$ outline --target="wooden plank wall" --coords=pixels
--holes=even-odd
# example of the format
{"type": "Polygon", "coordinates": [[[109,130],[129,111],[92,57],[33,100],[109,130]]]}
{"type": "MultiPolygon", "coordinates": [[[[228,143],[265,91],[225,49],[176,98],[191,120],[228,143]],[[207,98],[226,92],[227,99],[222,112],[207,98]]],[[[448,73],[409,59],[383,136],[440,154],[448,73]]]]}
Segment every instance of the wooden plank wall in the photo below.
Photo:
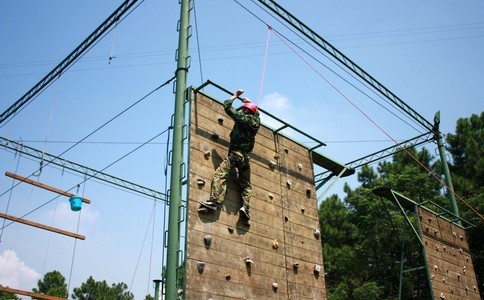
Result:
{"type": "MultiPolygon", "coordinates": [[[[232,174],[228,181],[228,190],[221,210],[208,214],[198,213],[199,202],[208,200],[213,172],[227,154],[230,133],[234,122],[225,114],[222,105],[199,92],[192,97],[191,107],[188,209],[186,299],[326,299],[321,241],[316,232],[319,228],[317,204],[313,182],[314,174],[308,150],[296,143],[279,135],[275,137],[272,131],[264,126],[260,128],[251,158],[253,193],[251,204],[251,227],[244,225],[239,218],[238,211],[241,205],[240,190],[232,174]],[[244,263],[248,256],[254,264],[244,263]],[[211,237],[210,245],[204,242],[211,237]],[[321,270],[315,272],[315,266],[321,270]]],[[[237,100],[234,105],[241,105],[237,100]]]]}
{"type": "Polygon", "coordinates": [[[455,300],[468,299],[480,300],[478,286],[467,239],[467,235],[463,229],[424,209],[419,208],[420,227],[422,232],[424,246],[433,293],[435,299],[455,300]]]}

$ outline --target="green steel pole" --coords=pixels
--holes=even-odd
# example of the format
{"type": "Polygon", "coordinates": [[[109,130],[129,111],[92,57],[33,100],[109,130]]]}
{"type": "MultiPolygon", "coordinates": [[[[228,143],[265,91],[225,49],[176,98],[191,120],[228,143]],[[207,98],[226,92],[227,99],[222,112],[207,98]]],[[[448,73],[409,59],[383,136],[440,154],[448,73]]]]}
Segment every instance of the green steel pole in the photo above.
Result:
{"type": "Polygon", "coordinates": [[[155,287],[154,299],[156,300],[160,300],[160,295],[159,291],[161,280],[157,279],[153,280],[155,287]]]}
{"type": "Polygon", "coordinates": [[[182,182],[183,146],[183,132],[185,121],[184,103],[185,99],[185,93],[187,85],[188,59],[189,17],[189,0],[181,0],[181,7],[179,29],[179,38],[176,77],[176,87],[174,117],[174,124],[172,154],[171,180],[170,187],[169,211],[168,230],[167,259],[165,293],[165,300],[176,300],[178,290],[177,281],[178,255],[180,239],[180,229],[179,225],[181,200],[182,196],[182,182]]]}
{"type": "MultiPolygon", "coordinates": [[[[453,185],[445,153],[445,148],[443,144],[442,137],[439,130],[440,120],[440,110],[434,116],[434,131],[436,135],[435,138],[437,141],[438,148],[445,179],[448,190],[447,192],[450,200],[452,212],[459,218],[459,213],[455,198],[453,185]]],[[[459,222],[460,225],[460,221],[459,222]]]]}

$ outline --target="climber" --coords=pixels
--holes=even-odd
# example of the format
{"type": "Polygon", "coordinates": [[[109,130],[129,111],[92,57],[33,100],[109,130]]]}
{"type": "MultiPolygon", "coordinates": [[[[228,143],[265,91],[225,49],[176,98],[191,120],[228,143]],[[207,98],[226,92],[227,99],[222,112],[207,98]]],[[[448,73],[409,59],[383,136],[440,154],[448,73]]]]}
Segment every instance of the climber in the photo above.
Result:
{"type": "Polygon", "coordinates": [[[251,173],[250,164],[250,154],[254,146],[256,135],[260,126],[260,118],[257,106],[251,102],[249,98],[243,98],[240,112],[231,106],[235,99],[245,92],[241,88],[237,92],[224,102],[224,107],[225,111],[235,122],[234,126],[230,134],[230,144],[227,156],[213,174],[213,178],[211,188],[210,199],[206,202],[201,203],[199,211],[217,210],[218,206],[223,202],[227,184],[226,181],[231,169],[235,167],[238,171],[238,182],[242,189],[241,193],[242,201],[242,205],[239,211],[247,221],[251,218],[249,212],[252,189],[250,178],[251,173]]]}

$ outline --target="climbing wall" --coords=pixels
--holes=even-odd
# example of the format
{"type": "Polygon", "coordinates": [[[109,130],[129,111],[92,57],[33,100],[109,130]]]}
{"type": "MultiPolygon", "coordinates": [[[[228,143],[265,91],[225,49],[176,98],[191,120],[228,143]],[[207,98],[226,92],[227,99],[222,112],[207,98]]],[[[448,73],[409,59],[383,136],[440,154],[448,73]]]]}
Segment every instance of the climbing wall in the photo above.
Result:
{"type": "Polygon", "coordinates": [[[424,209],[419,208],[419,216],[429,273],[434,299],[456,300],[467,299],[480,299],[477,281],[469,249],[466,233],[462,228],[424,209]]]}
{"type": "MultiPolygon", "coordinates": [[[[276,135],[268,128],[261,125],[251,159],[253,194],[251,205],[251,219],[249,227],[239,218],[238,210],[241,204],[240,189],[236,182],[236,172],[232,173],[228,180],[228,187],[222,209],[206,214],[198,212],[199,203],[208,200],[212,175],[227,153],[230,132],[234,123],[225,113],[221,104],[201,93],[192,95],[191,106],[189,169],[189,187],[186,273],[186,299],[326,299],[321,241],[311,159],[307,149],[293,141],[280,135],[276,135]]],[[[237,107],[241,102],[235,101],[237,107]]]]}

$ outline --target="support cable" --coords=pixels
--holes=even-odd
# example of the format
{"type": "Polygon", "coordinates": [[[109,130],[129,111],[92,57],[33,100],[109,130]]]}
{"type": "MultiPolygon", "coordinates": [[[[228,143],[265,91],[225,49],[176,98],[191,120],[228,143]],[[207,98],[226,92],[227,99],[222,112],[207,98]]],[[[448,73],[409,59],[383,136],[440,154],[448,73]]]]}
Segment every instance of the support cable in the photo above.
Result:
{"type": "MultiPolygon", "coordinates": [[[[136,276],[137,271],[144,247],[148,234],[152,220],[153,220],[155,212],[155,208],[156,206],[154,205],[151,213],[150,216],[149,220],[145,233],[142,243],[141,247],[136,264],[131,281],[129,291],[130,293],[136,276]]],[[[156,201],[153,203],[156,204],[156,201]]]]}
{"type": "Polygon", "coordinates": [[[432,124],[393,93],[359,66],[311,29],[282,7],[272,0],[257,0],[279,16],[309,39],[319,46],[334,58],[371,86],[378,91],[389,100],[428,130],[433,132],[434,128],[432,124]]]}
{"type": "Polygon", "coordinates": [[[270,38],[271,27],[269,26],[268,25],[268,30],[266,42],[264,59],[262,72],[262,76],[260,84],[258,99],[256,104],[259,105],[261,101],[261,98],[263,87],[265,75],[267,60],[268,53],[268,49],[270,38]]]}
{"type": "MultiPolygon", "coordinates": [[[[166,132],[167,132],[168,129],[156,135],[152,138],[147,141],[116,160],[99,171],[97,172],[99,173],[112,166],[133,153],[157,138],[166,132]]],[[[57,196],[43,204],[32,210],[28,212],[22,216],[17,218],[17,220],[22,219],[50,203],[62,195],[57,195],[57,196]]],[[[96,176],[96,174],[89,174],[83,181],[67,190],[67,192],[68,192],[74,189],[79,185],[84,183],[92,178],[96,176]]],[[[10,223],[5,225],[0,228],[0,230],[2,230],[10,225],[16,221],[11,221],[10,223]]]]}
{"type": "Polygon", "coordinates": [[[197,1],[193,0],[192,0],[193,6],[194,16],[195,30],[197,46],[197,50],[199,59],[199,64],[201,83],[205,82],[204,81],[203,77],[202,60],[201,55],[199,38],[198,27],[197,16],[195,2],[197,1]]]}
{"type": "MultiPolygon", "coordinates": [[[[51,161],[47,162],[46,166],[58,159],[66,153],[100,130],[116,119],[129,110],[150,96],[155,92],[161,88],[168,84],[177,77],[174,76],[167,81],[151,91],[132,104],[110,119],[103,124],[70,147],[57,156],[51,161]]],[[[90,175],[90,178],[100,173],[100,171],[96,171],[94,175],[90,175]]],[[[21,181],[11,188],[12,189],[19,185],[21,181]]],[[[5,193],[0,194],[2,196],[9,191],[8,189],[5,193]]],[[[141,146],[145,146],[146,142],[141,145],[141,146]]],[[[40,169],[36,171],[32,173],[37,173],[40,169]]],[[[31,175],[26,178],[29,178],[33,175],[31,175]]]]}
{"type": "MultiPolygon", "coordinates": [[[[67,288],[68,294],[70,289],[71,283],[72,275],[74,264],[75,257],[77,246],[77,240],[79,239],[74,239],[74,244],[70,267],[68,283],[67,288]]],[[[76,229],[76,234],[80,233],[79,232],[80,222],[82,210],[80,210],[78,214],[78,217],[76,229]]],[[[83,186],[82,194],[82,198],[84,198],[85,192],[86,183],[87,179],[87,175],[86,173],[84,178],[85,178],[83,186]]],[[[78,187],[79,190],[79,184],[77,187],[78,187]]]]}
{"type": "Polygon", "coordinates": [[[312,65],[299,53],[293,48],[275,31],[276,36],[284,43],[301,59],[314,71],[330,86],[339,94],[345,99],[356,109],[362,114],[376,127],[384,134],[389,138],[404,151],[418,164],[430,175],[434,177],[438,181],[460,200],[469,208],[480,218],[484,221],[484,217],[473,207],[452,189],[450,189],[446,183],[426,166],[421,162],[407,149],[403,146],[394,138],[388,133],[361,108],[353,101],[347,96],[331,82],[312,65]]]}

